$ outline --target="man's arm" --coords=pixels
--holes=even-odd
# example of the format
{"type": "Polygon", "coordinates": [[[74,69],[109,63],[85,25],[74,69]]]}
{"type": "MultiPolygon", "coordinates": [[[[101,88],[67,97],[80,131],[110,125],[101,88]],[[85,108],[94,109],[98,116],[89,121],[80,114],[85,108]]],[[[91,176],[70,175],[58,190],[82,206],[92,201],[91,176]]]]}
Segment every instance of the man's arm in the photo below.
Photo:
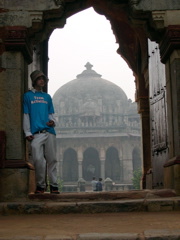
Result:
{"type": "Polygon", "coordinates": [[[24,114],[23,117],[23,129],[27,140],[30,141],[34,138],[30,130],[30,121],[29,114],[24,114]]]}
{"type": "Polygon", "coordinates": [[[48,115],[49,118],[49,122],[46,124],[51,127],[55,127],[56,126],[56,122],[55,115],[53,113],[48,115]]]}

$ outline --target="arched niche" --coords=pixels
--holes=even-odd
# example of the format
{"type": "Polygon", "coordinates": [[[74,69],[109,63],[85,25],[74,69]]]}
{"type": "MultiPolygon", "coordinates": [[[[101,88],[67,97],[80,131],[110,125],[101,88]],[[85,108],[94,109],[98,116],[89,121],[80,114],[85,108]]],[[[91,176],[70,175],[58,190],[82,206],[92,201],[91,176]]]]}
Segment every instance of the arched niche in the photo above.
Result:
{"type": "Polygon", "coordinates": [[[102,1],[89,1],[91,0],[83,1],[81,0],[77,1],[59,1],[64,4],[59,4],[59,9],[55,11],[44,11],[44,24],[42,29],[38,33],[34,33],[33,38],[37,41],[43,41],[44,39],[48,39],[52,32],[56,28],[63,28],[68,18],[75,14],[88,8],[93,7],[96,13],[103,15],[109,20],[114,36],[115,34],[116,41],[119,45],[117,52],[127,63],[132,70],[135,78],[136,91],[135,98],[138,104],[138,111],[142,116],[142,125],[146,127],[142,129],[143,153],[143,158],[146,161],[143,166],[145,174],[151,166],[150,136],[149,119],[149,101],[148,58],[148,37],[151,37],[159,39],[161,35],[161,31],[156,34],[156,30],[151,25],[149,13],[148,11],[140,11],[136,10],[137,5],[136,1],[112,1],[108,0],[102,1]]]}
{"type": "Polygon", "coordinates": [[[78,167],[77,154],[75,150],[71,148],[70,148],[66,150],[63,155],[63,181],[66,182],[74,182],[78,181],[78,167]]]}
{"type": "MultiPolygon", "coordinates": [[[[123,2],[106,0],[102,1],[80,0],[68,1],[64,0],[59,2],[59,9],[54,10],[44,11],[44,24],[36,24],[36,27],[32,26],[29,30],[30,35],[32,36],[32,40],[35,44],[41,42],[48,40],[50,36],[54,29],[64,27],[68,18],[75,14],[91,7],[94,9],[97,14],[104,15],[109,21],[111,25],[113,33],[119,46],[117,53],[121,55],[127,63],[132,70],[136,78],[140,73],[144,73],[145,69],[147,69],[148,61],[147,40],[148,36],[153,35],[153,28],[148,33],[148,25],[146,21],[149,19],[149,12],[134,11],[134,5],[137,3],[131,3],[134,1],[121,1],[123,2]]],[[[159,37],[160,34],[156,35],[159,37]]]]}
{"type": "Polygon", "coordinates": [[[105,167],[105,178],[109,178],[116,182],[119,182],[122,176],[121,175],[122,170],[120,164],[119,156],[118,154],[118,150],[116,148],[112,147],[109,147],[106,152],[105,167]]]}
{"type": "MultiPolygon", "coordinates": [[[[156,30],[151,26],[151,21],[148,11],[140,11],[136,9],[138,1],[117,1],[104,0],[104,1],[79,0],[65,1],[57,1],[58,9],[54,10],[44,11],[43,18],[44,22],[39,29],[31,27],[29,33],[35,44],[42,43],[43,50],[42,55],[47,51],[47,43],[50,36],[54,29],[64,27],[68,18],[75,14],[88,8],[92,7],[98,15],[99,14],[104,15],[109,21],[116,39],[116,41],[119,45],[117,52],[127,63],[132,70],[135,78],[136,89],[135,98],[138,104],[138,111],[142,116],[142,125],[146,127],[142,129],[143,153],[143,158],[145,162],[143,166],[145,174],[151,166],[150,134],[149,121],[149,99],[148,60],[148,37],[152,36],[158,40],[161,35],[161,31],[156,34],[156,30]]],[[[42,56],[43,65],[43,69],[46,74],[47,64],[47,55],[43,58],[42,56]]]]}
{"type": "Polygon", "coordinates": [[[86,149],[83,154],[83,164],[82,162],[83,176],[84,180],[89,181],[91,181],[93,177],[99,178],[100,176],[100,162],[99,155],[98,151],[94,148],[90,147],[91,148],[86,149]]]}

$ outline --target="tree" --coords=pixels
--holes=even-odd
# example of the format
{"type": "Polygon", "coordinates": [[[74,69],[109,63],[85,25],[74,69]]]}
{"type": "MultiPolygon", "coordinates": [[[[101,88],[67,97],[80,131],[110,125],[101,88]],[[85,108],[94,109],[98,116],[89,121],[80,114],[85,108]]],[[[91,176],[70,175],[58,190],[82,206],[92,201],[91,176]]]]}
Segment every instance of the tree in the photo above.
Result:
{"type": "Polygon", "coordinates": [[[141,188],[140,185],[141,180],[142,176],[142,170],[140,169],[138,169],[134,171],[133,174],[132,182],[133,182],[134,189],[140,189],[141,188]]]}

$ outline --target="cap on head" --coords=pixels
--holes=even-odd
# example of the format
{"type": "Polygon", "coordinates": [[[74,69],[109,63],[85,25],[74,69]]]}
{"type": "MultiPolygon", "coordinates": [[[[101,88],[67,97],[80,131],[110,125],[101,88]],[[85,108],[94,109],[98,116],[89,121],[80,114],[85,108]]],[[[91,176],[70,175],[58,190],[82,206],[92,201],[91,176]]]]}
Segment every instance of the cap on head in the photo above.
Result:
{"type": "Polygon", "coordinates": [[[32,85],[34,86],[36,82],[37,78],[43,76],[46,83],[48,82],[48,78],[47,77],[42,71],[36,70],[32,72],[30,76],[32,81],[32,85]]]}

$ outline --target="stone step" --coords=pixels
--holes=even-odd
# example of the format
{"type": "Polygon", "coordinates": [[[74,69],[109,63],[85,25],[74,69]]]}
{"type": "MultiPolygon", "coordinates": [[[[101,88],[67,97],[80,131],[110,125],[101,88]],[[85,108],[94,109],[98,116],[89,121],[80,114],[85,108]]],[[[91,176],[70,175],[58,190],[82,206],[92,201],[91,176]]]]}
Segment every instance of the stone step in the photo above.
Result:
{"type": "Polygon", "coordinates": [[[29,194],[29,198],[23,201],[9,202],[0,203],[0,214],[4,215],[15,214],[56,214],[79,213],[97,213],[130,212],[150,212],[154,211],[158,212],[163,211],[180,211],[180,197],[176,195],[173,191],[169,190],[162,190],[160,191],[141,191],[113,192],[79,193],[63,193],[58,195],[46,193],[42,194],[29,194]]]}
{"type": "Polygon", "coordinates": [[[1,237],[0,235],[0,240],[105,240],[103,239],[110,240],[179,240],[180,238],[180,230],[178,229],[172,230],[162,229],[158,230],[156,229],[152,229],[143,232],[139,234],[135,233],[94,233],[76,234],[75,236],[57,235],[36,236],[27,235],[25,236],[21,236],[21,235],[13,237],[1,237]]]}
{"type": "Polygon", "coordinates": [[[113,191],[93,192],[75,192],[71,193],[71,192],[67,193],[55,194],[46,193],[42,194],[36,194],[32,193],[28,196],[30,200],[42,201],[50,200],[64,202],[72,202],[93,201],[98,201],[125,200],[146,199],[153,199],[162,198],[177,197],[177,195],[175,191],[171,189],[163,189],[159,190],[139,190],[119,191],[113,191]]]}

